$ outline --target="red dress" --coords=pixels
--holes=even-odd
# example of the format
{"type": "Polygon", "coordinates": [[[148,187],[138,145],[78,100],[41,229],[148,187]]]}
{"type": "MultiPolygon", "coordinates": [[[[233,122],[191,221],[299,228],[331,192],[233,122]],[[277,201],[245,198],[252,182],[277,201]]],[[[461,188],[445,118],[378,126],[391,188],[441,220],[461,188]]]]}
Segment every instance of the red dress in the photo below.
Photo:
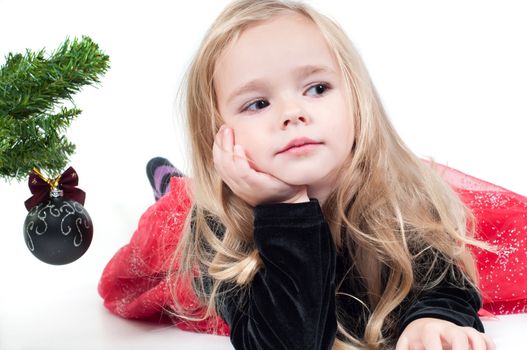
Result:
{"type": "MultiPolygon", "coordinates": [[[[130,243],[121,248],[113,257],[105,268],[99,283],[98,290],[107,309],[121,317],[133,319],[168,320],[163,310],[174,304],[164,279],[166,265],[179,241],[182,228],[191,204],[185,190],[186,178],[172,177],[170,187],[171,191],[161,198],[141,216],[137,229],[131,239],[130,243]]],[[[452,168],[439,165],[437,169],[468,206],[473,210],[477,220],[476,237],[498,246],[499,250],[497,254],[474,248],[480,279],[480,285],[483,295],[483,308],[479,311],[480,316],[491,316],[495,314],[527,313],[527,217],[527,198],[495,185],[462,173],[452,168]]],[[[185,330],[226,335],[230,334],[228,325],[217,315],[200,322],[191,322],[176,318],[168,319],[178,327],[185,330]],[[214,331],[215,323],[219,324],[218,331],[214,331]]],[[[205,310],[197,306],[197,301],[189,284],[177,286],[177,299],[188,309],[190,315],[199,315],[205,310]]]]}

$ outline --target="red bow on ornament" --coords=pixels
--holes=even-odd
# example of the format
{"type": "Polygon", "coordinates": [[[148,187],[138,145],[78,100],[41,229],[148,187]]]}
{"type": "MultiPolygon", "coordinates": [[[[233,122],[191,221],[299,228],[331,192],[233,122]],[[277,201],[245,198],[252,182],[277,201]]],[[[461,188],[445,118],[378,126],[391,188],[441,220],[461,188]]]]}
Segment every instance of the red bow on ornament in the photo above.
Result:
{"type": "Polygon", "coordinates": [[[78,185],[78,176],[75,170],[70,166],[65,172],[55,179],[51,180],[43,175],[38,169],[34,168],[29,177],[28,185],[33,196],[25,201],[25,206],[29,212],[29,210],[40,203],[50,198],[50,191],[54,189],[59,189],[63,192],[62,195],[65,199],[73,200],[83,205],[85,200],[85,192],[75,187],[78,185]]]}

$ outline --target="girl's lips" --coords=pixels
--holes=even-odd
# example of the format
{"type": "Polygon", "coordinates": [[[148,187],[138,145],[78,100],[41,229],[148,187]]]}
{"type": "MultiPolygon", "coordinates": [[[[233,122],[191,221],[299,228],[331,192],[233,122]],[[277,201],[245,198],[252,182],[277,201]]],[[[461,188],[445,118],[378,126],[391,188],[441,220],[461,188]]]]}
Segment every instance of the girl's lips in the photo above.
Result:
{"type": "Polygon", "coordinates": [[[296,138],[292,140],[284,147],[279,151],[276,153],[283,153],[287,151],[292,148],[303,146],[307,144],[320,144],[320,142],[318,142],[307,137],[299,137],[301,138],[296,138]]]}
{"type": "Polygon", "coordinates": [[[298,146],[294,146],[286,150],[279,153],[280,154],[294,155],[297,156],[306,155],[314,151],[320,144],[321,143],[308,143],[298,146]]]}

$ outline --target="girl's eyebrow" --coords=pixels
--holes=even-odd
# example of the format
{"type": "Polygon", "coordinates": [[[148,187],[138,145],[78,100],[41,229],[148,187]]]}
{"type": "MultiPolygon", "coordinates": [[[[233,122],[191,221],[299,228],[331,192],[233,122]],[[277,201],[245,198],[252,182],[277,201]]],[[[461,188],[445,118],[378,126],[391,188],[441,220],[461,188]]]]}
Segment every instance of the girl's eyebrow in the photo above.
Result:
{"type": "MultiPolygon", "coordinates": [[[[320,73],[325,73],[333,75],[336,75],[335,71],[331,68],[323,65],[306,65],[295,68],[293,71],[293,75],[296,77],[304,77],[309,76],[313,74],[320,73]]],[[[227,100],[227,104],[231,102],[234,98],[242,94],[258,88],[261,86],[265,85],[263,79],[256,79],[248,82],[243,85],[232,93],[227,100]]]]}

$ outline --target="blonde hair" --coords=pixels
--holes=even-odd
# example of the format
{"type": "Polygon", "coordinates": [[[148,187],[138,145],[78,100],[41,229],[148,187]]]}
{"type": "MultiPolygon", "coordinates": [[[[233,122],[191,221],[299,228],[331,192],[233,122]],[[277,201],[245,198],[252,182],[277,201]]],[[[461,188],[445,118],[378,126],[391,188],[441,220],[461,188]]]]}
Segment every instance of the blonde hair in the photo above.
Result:
{"type": "MultiPolygon", "coordinates": [[[[474,239],[475,221],[473,214],[434,168],[434,163],[424,164],[403,142],[388,119],[362,60],[344,32],[333,20],[300,2],[273,0],[238,0],[226,7],[208,30],[186,75],[185,115],[190,139],[191,184],[188,189],[193,205],[186,221],[183,235],[174,255],[168,277],[172,286],[180,285],[182,280],[192,283],[193,290],[207,309],[197,317],[193,310],[183,309],[178,304],[177,291],[173,290],[175,315],[194,322],[216,316],[216,307],[222,303],[222,296],[218,292],[220,285],[230,283],[237,286],[227,292],[243,292],[262,265],[253,237],[253,208],[233,194],[214,169],[212,151],[214,138],[223,121],[217,107],[214,80],[216,60],[227,46],[235,40],[250,25],[279,15],[293,12],[304,16],[317,25],[337,60],[349,94],[348,99],[352,106],[355,129],[355,143],[349,158],[322,208],[338,252],[350,256],[356,273],[360,275],[368,292],[366,299],[361,301],[369,311],[369,315],[364,315],[365,333],[357,336],[344,326],[347,315],[337,308],[337,338],[332,349],[354,349],[360,347],[371,349],[383,349],[394,345],[393,335],[397,326],[397,319],[393,312],[411,292],[431,288],[447,277],[444,265],[461,267],[462,280],[477,288],[477,273],[473,257],[467,248],[467,244],[490,250],[487,245],[474,239]],[[210,294],[205,291],[205,275],[211,276],[213,282],[210,294]],[[221,226],[213,227],[220,222],[225,230],[222,238],[214,234],[221,226]],[[429,278],[442,272],[434,281],[429,278]]],[[[339,292],[340,281],[335,281],[337,285],[336,298],[360,298],[339,292]]]]}

